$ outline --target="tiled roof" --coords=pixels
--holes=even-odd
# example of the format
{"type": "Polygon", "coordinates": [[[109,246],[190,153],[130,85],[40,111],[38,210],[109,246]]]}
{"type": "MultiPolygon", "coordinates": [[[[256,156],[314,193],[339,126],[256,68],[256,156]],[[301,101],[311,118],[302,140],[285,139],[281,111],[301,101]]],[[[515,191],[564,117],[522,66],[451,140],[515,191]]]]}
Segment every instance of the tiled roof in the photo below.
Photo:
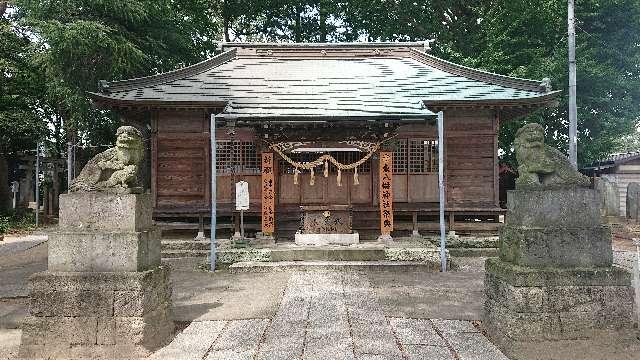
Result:
{"type": "Polygon", "coordinates": [[[310,45],[286,45],[242,44],[226,48],[223,53],[209,60],[184,69],[145,78],[108,83],[101,93],[92,94],[97,101],[116,106],[120,104],[209,104],[226,105],[223,116],[228,118],[315,117],[422,117],[435,115],[424,107],[441,103],[460,104],[469,103],[506,104],[516,102],[521,106],[528,104],[540,106],[549,102],[557,93],[545,90],[542,82],[507,77],[466,68],[434,57],[411,46],[399,44],[378,44],[382,50],[372,49],[376,44],[344,46],[322,44],[310,45]]]}
{"type": "Polygon", "coordinates": [[[633,151],[635,152],[630,152],[613,154],[608,157],[604,159],[599,161],[595,161],[583,169],[602,169],[614,167],[640,158],[640,151],[633,151]]]}

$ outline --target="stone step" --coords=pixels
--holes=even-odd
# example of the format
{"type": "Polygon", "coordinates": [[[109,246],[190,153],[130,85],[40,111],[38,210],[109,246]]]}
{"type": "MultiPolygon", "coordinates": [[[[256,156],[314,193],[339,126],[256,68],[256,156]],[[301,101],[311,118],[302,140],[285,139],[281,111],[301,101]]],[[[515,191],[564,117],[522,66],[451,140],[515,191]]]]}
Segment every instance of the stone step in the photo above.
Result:
{"type": "Polygon", "coordinates": [[[332,247],[298,247],[300,248],[280,249],[272,249],[271,254],[271,260],[275,262],[286,261],[380,261],[386,259],[384,247],[370,248],[332,247]]]}
{"type": "Polygon", "coordinates": [[[161,256],[164,259],[172,258],[193,257],[207,257],[211,251],[207,249],[208,250],[163,250],[161,256]]]}
{"type": "Polygon", "coordinates": [[[282,261],[278,262],[238,262],[229,266],[230,273],[257,272],[270,272],[293,271],[319,271],[342,270],[366,270],[389,271],[428,271],[435,272],[439,271],[439,263],[429,262],[413,262],[391,261],[282,261]]]}
{"type": "Polygon", "coordinates": [[[163,252],[165,251],[178,250],[206,250],[210,248],[210,240],[164,240],[162,242],[162,248],[163,252]]]}

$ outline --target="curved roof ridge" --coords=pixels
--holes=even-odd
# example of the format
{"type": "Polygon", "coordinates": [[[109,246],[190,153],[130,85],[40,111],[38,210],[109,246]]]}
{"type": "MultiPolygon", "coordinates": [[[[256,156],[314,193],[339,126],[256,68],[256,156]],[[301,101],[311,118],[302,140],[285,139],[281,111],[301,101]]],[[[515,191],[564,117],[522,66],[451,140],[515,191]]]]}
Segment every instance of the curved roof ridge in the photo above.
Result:
{"type": "Polygon", "coordinates": [[[410,51],[413,59],[442,71],[480,81],[496,85],[500,85],[517,89],[545,93],[551,92],[550,86],[546,85],[544,80],[540,81],[536,80],[508,76],[477,69],[454,63],[437,57],[411,47],[410,51]]]}
{"type": "Polygon", "coordinates": [[[232,59],[236,56],[236,49],[231,49],[198,63],[182,68],[163,73],[137,78],[110,82],[106,82],[101,86],[100,93],[106,93],[130,90],[142,87],[146,87],[153,86],[172,81],[181,79],[201,73],[218,66],[232,59]]]}
{"type": "Polygon", "coordinates": [[[392,47],[409,48],[424,47],[426,42],[422,41],[423,42],[339,42],[331,43],[327,42],[319,43],[312,43],[262,42],[225,42],[220,44],[221,48],[275,48],[273,49],[282,48],[361,48],[392,47]]]}

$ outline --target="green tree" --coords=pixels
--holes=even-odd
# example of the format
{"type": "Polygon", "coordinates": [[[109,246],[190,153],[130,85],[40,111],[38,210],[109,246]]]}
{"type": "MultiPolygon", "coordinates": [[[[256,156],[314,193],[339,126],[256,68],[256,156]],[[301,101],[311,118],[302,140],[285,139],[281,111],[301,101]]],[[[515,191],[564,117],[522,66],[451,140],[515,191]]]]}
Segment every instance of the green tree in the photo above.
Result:
{"type": "Polygon", "coordinates": [[[7,157],[12,156],[22,151],[34,150],[37,139],[42,138],[46,132],[46,125],[41,116],[39,105],[41,79],[33,69],[30,59],[35,53],[27,34],[16,27],[4,16],[7,9],[6,3],[0,3],[0,214],[5,213],[9,207],[8,178],[7,157]]]}
{"type": "Polygon", "coordinates": [[[92,107],[86,92],[97,90],[99,80],[115,80],[149,75],[192,64],[210,56],[214,51],[219,30],[216,14],[216,2],[199,0],[14,0],[12,20],[29,31],[37,49],[31,62],[44,79],[37,85],[43,87],[42,108],[47,110],[49,124],[53,129],[52,142],[53,156],[62,156],[68,142],[86,147],[93,153],[101,149],[94,146],[112,143],[114,131],[119,122],[117,115],[111,112],[98,110],[92,107]]]}
{"type": "MultiPolygon", "coordinates": [[[[586,0],[578,3],[576,10],[577,26],[577,78],[578,128],[579,132],[578,147],[579,164],[585,164],[622,149],[624,136],[632,134],[640,116],[640,55],[640,2],[633,0],[586,0]]],[[[484,49],[478,58],[478,65],[492,71],[522,77],[536,78],[551,77],[555,89],[563,90],[558,107],[537,113],[519,121],[507,124],[501,129],[500,146],[505,152],[503,161],[510,164],[514,161],[511,147],[516,129],[525,122],[535,121],[545,125],[548,142],[561,149],[568,149],[568,77],[566,27],[567,10],[565,0],[536,0],[518,1],[498,0],[487,10],[482,23],[484,34],[487,40],[484,49]]]]}

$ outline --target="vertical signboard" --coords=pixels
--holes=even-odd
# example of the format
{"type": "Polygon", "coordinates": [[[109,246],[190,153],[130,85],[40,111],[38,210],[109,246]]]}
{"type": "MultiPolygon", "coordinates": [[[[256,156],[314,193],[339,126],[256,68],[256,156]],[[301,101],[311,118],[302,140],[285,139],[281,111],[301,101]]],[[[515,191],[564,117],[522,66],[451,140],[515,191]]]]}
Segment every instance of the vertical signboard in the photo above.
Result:
{"type": "Polygon", "coordinates": [[[380,152],[379,177],[379,202],[380,210],[381,232],[382,235],[390,235],[393,230],[393,201],[392,178],[392,171],[393,165],[392,161],[393,152],[380,152]]]}
{"type": "Polygon", "coordinates": [[[262,220],[262,232],[266,235],[270,235],[274,233],[275,223],[275,216],[274,212],[275,202],[275,192],[273,158],[273,153],[265,152],[262,155],[262,167],[261,165],[262,173],[262,220]]]}

